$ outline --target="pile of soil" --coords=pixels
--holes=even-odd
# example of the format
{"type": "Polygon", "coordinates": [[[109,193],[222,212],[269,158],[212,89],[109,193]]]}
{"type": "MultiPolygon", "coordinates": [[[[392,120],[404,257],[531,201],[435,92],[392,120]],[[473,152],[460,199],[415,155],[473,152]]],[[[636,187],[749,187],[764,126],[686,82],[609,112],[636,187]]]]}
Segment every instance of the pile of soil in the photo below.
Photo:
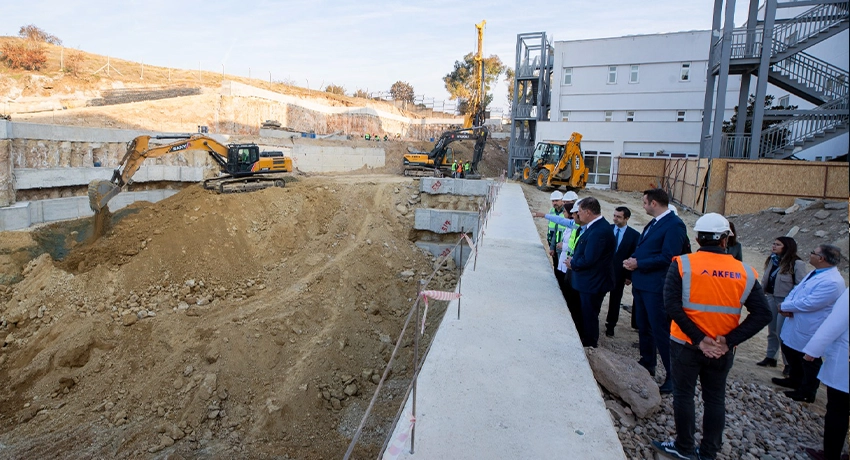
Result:
{"type": "MultiPolygon", "coordinates": [[[[63,240],[39,236],[66,233],[66,257],[56,261],[46,253],[30,261],[19,273],[20,282],[0,288],[3,346],[0,350],[0,447],[0,456],[8,458],[61,457],[145,458],[168,455],[222,457],[339,458],[345,450],[371,398],[422,279],[430,275],[435,262],[410,241],[414,204],[419,201],[415,181],[400,176],[302,178],[286,186],[247,194],[217,195],[194,185],[168,199],[125,211],[105,236],[89,244],[78,224],[62,223],[39,230],[16,247],[44,249],[38,242],[63,240]]],[[[411,336],[408,332],[401,353],[355,451],[357,459],[377,456],[410,382],[411,336]]],[[[457,272],[445,267],[427,288],[454,289],[457,272]]],[[[424,343],[428,342],[445,306],[440,303],[430,316],[424,343]]]]}

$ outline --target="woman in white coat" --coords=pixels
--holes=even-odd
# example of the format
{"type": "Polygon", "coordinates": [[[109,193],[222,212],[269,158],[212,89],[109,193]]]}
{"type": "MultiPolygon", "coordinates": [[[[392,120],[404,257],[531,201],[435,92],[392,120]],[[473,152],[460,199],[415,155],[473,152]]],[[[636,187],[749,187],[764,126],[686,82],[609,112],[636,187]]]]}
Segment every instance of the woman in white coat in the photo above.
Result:
{"type": "Polygon", "coordinates": [[[832,311],[803,349],[804,359],[810,362],[823,355],[824,363],[817,377],[827,388],[827,401],[824,429],[823,453],[808,448],[807,451],[812,458],[822,458],[828,460],[839,460],[847,436],[850,412],[850,387],[850,367],[848,359],[850,352],[850,305],[848,305],[848,290],[847,287],[834,305],[832,311]]]}

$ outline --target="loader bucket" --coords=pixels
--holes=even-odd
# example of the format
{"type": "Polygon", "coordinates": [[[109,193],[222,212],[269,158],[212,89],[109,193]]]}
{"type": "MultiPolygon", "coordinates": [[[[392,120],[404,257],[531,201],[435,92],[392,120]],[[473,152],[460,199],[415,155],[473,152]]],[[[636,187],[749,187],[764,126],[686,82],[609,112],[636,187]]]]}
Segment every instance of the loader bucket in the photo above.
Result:
{"type": "Polygon", "coordinates": [[[108,203],[111,199],[121,191],[121,187],[109,181],[96,180],[91,182],[89,185],[88,190],[89,201],[91,209],[96,213],[100,212],[108,203]]]}

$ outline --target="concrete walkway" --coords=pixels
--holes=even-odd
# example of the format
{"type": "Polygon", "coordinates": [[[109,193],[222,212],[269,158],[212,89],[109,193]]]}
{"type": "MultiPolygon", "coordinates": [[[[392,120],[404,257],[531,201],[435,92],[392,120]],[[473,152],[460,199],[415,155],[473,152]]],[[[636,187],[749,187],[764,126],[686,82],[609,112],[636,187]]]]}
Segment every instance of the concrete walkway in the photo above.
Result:
{"type": "MultiPolygon", "coordinates": [[[[624,453],[557,285],[520,186],[508,183],[501,188],[479,249],[477,269],[473,271],[471,257],[462,277],[461,318],[457,320],[457,300],[450,304],[419,377],[415,437],[415,453],[411,455],[409,439],[399,459],[625,459],[624,453]]],[[[410,427],[409,422],[403,414],[393,438],[410,427]]],[[[411,403],[408,399],[404,414],[411,412],[411,403]]]]}

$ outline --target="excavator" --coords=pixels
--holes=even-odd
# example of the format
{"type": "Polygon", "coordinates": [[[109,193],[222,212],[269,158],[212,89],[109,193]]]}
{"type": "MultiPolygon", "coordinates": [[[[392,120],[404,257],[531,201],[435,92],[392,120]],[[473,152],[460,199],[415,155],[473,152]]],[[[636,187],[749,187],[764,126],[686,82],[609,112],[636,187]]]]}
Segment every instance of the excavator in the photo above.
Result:
{"type": "Polygon", "coordinates": [[[219,166],[222,174],[217,177],[205,180],[203,184],[204,188],[219,193],[228,193],[258,190],[274,186],[285,187],[285,177],[280,174],[294,171],[292,160],[281,152],[261,152],[257,144],[232,144],[224,145],[212,138],[201,134],[173,136],[138,136],[129,143],[127,151],[109,181],[91,181],[88,190],[90,208],[98,214],[126,185],[132,184],[132,178],[147,158],[156,158],[186,151],[197,150],[206,151],[219,166]],[[151,139],[167,140],[178,139],[173,142],[161,145],[151,144],[151,139]]]}
{"type": "Polygon", "coordinates": [[[475,140],[473,155],[470,165],[470,171],[465,177],[469,179],[481,179],[478,170],[478,165],[482,158],[486,141],[489,135],[489,129],[484,126],[469,128],[463,128],[444,132],[430,152],[419,151],[408,148],[409,153],[404,155],[404,176],[417,176],[450,175],[452,162],[454,158],[452,150],[448,147],[452,142],[466,140],[475,140]]]}
{"type": "Polygon", "coordinates": [[[585,187],[589,173],[582,154],[580,144],[582,137],[581,133],[573,132],[570,138],[566,143],[548,142],[539,142],[536,146],[532,157],[524,166],[522,173],[522,180],[529,184],[536,184],[539,189],[546,191],[563,186],[570,190],[579,190],[585,187]]]}

